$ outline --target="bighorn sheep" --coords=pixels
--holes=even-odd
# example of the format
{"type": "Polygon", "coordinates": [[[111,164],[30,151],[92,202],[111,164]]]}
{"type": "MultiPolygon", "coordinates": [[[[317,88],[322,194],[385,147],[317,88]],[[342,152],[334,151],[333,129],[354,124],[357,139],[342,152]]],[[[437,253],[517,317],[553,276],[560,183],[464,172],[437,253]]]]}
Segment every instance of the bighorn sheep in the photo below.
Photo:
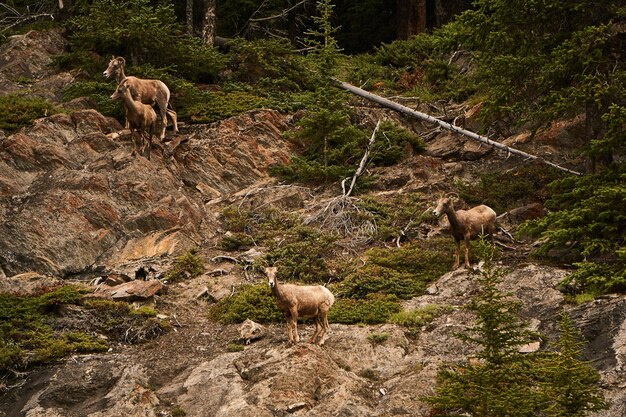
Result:
{"type": "Polygon", "coordinates": [[[329,310],[333,304],[335,299],[332,293],[325,287],[320,285],[314,286],[304,286],[289,284],[279,284],[276,279],[277,267],[269,267],[265,269],[268,278],[268,282],[272,292],[276,299],[278,307],[284,314],[287,324],[288,335],[290,343],[296,343],[300,340],[297,328],[297,321],[298,317],[313,317],[315,322],[315,331],[309,342],[323,345],[325,341],[325,337],[329,327],[327,316],[329,310]]]}
{"type": "Polygon", "coordinates": [[[152,142],[152,137],[156,128],[157,122],[157,116],[152,106],[133,100],[127,80],[123,80],[118,86],[115,92],[111,95],[111,99],[121,99],[126,109],[127,117],[131,131],[131,140],[133,141],[135,149],[132,154],[138,153],[142,156],[147,149],[147,159],[150,159],[150,154],[152,142]],[[140,135],[140,148],[138,148],[137,143],[134,138],[135,131],[140,135]],[[144,134],[147,130],[148,136],[148,141],[144,144],[144,134]]]}
{"type": "MultiPolygon", "coordinates": [[[[132,76],[126,76],[124,72],[125,60],[123,57],[112,57],[107,68],[102,74],[107,78],[114,75],[119,86],[125,80],[128,84],[133,99],[145,104],[152,106],[156,103],[159,107],[159,110],[162,121],[162,129],[159,135],[159,139],[163,140],[165,136],[165,132],[167,124],[167,114],[172,118],[174,128],[174,132],[178,132],[177,121],[177,115],[175,111],[169,107],[170,92],[167,86],[161,80],[147,79],[142,79],[132,76]]],[[[129,127],[127,115],[126,127],[129,127]]]]}
{"type": "Polygon", "coordinates": [[[495,228],[496,214],[494,210],[485,205],[481,205],[474,207],[469,210],[454,210],[453,202],[450,197],[441,197],[438,201],[437,207],[433,210],[433,214],[438,217],[445,213],[447,215],[450,225],[450,231],[455,240],[456,245],[455,250],[455,258],[454,269],[459,268],[460,260],[460,241],[464,240],[465,268],[470,269],[469,256],[469,245],[470,239],[475,238],[482,233],[490,235],[493,243],[495,228]]]}

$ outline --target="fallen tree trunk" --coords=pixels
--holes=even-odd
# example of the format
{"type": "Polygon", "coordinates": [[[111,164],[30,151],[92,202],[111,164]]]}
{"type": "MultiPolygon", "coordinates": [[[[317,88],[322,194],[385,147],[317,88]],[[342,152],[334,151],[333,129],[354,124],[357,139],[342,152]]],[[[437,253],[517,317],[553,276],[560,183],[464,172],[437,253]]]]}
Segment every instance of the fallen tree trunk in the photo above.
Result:
{"type": "Polygon", "coordinates": [[[419,112],[385,98],[366,91],[362,89],[342,81],[334,79],[340,87],[352,93],[409,116],[417,118],[424,121],[438,125],[447,130],[452,131],[469,138],[505,151],[511,154],[515,154],[527,159],[535,160],[546,164],[560,170],[576,175],[582,175],[581,173],[561,166],[534,155],[527,153],[492,140],[488,138],[438,119],[425,113],[419,112]]]}

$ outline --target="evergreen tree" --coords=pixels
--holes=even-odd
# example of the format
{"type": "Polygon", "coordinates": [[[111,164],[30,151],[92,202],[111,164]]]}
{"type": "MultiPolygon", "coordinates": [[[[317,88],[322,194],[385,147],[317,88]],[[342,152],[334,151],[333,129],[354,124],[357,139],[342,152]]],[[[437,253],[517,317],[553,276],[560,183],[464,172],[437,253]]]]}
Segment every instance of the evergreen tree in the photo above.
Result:
{"type": "Polygon", "coordinates": [[[438,387],[435,395],[424,399],[443,416],[466,415],[478,417],[567,416],[583,416],[589,411],[597,411],[606,407],[597,387],[598,377],[597,371],[579,359],[582,344],[576,340],[577,333],[569,320],[561,318],[562,337],[555,345],[557,352],[521,354],[518,348],[539,336],[527,330],[518,315],[522,304],[511,300],[511,295],[500,292],[497,288],[502,272],[493,266],[493,249],[484,241],[478,245],[485,263],[479,281],[481,285],[481,294],[470,302],[467,307],[476,317],[476,324],[457,336],[463,340],[479,348],[475,362],[450,364],[438,372],[438,387]]]}

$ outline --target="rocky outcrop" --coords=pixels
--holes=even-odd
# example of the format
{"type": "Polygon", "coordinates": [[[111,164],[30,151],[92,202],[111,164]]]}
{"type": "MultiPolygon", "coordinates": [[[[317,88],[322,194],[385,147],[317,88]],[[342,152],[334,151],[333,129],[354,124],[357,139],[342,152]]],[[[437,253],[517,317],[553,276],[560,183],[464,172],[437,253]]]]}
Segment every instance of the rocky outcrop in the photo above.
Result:
{"type": "Polygon", "coordinates": [[[17,92],[27,92],[32,95],[41,96],[56,102],[60,102],[62,89],[75,78],[69,73],[61,73],[57,74],[52,64],[54,56],[59,54],[65,50],[67,43],[60,30],[38,31],[33,30],[24,34],[11,36],[0,48],[0,94],[7,94],[17,92]]]}
{"type": "MultiPolygon", "coordinates": [[[[239,417],[244,416],[429,416],[429,407],[419,399],[433,393],[438,369],[445,362],[466,360],[475,353],[473,348],[457,338],[456,334],[471,324],[474,317],[463,307],[478,291],[476,275],[460,270],[447,273],[430,286],[426,294],[406,302],[405,308],[414,308],[432,304],[447,305],[446,312],[423,327],[409,332],[395,325],[355,326],[332,324],[329,337],[324,347],[303,343],[293,346],[289,345],[282,325],[266,325],[266,335],[238,352],[226,352],[226,343],[241,338],[237,325],[225,326],[195,319],[179,329],[146,346],[113,354],[76,356],[53,368],[40,386],[32,378],[28,399],[18,395],[12,408],[0,408],[11,415],[42,416],[88,417],[137,415],[141,416],[168,415],[173,410],[182,410],[189,416],[239,417]],[[371,334],[386,335],[376,343],[371,334]]],[[[612,406],[596,417],[619,417],[623,415],[626,354],[626,296],[605,297],[579,306],[567,306],[561,293],[554,288],[567,274],[566,270],[529,264],[508,272],[503,278],[500,288],[524,303],[522,315],[551,341],[557,336],[555,320],[561,310],[567,311],[581,329],[588,345],[583,355],[601,371],[603,392],[612,406]]],[[[205,285],[207,277],[188,281],[187,287],[174,287],[166,296],[189,309],[193,307],[191,286],[205,285]]],[[[313,326],[302,326],[301,331],[304,339],[312,334],[313,326]]]]}
{"type": "Polygon", "coordinates": [[[131,144],[128,134],[119,134],[121,126],[116,120],[105,117],[93,110],[83,110],[65,114],[59,114],[39,120],[35,125],[2,139],[0,154],[0,213],[4,220],[0,226],[0,269],[7,276],[29,271],[58,276],[115,268],[144,259],[153,259],[178,253],[196,245],[212,232],[210,206],[205,207],[206,202],[217,199],[268,178],[267,166],[288,160],[289,145],[281,135],[288,127],[285,117],[274,111],[264,110],[254,111],[222,122],[215,126],[192,127],[178,138],[185,141],[173,151],[173,158],[164,158],[162,149],[157,148],[153,160],[131,156],[131,144]]]}

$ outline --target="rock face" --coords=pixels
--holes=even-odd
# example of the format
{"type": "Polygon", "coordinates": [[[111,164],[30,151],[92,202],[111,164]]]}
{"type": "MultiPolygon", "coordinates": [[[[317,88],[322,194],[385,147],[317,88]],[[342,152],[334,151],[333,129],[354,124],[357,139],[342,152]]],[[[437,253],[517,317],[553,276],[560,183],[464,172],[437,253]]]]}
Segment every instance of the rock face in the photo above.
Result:
{"type": "Polygon", "coordinates": [[[47,98],[55,102],[60,101],[62,88],[73,80],[73,76],[68,73],[56,74],[54,70],[50,65],[54,56],[64,51],[67,43],[59,30],[44,31],[30,31],[25,34],[11,36],[8,41],[0,47],[0,94],[5,94],[27,90],[31,94],[47,98]],[[27,84],[23,84],[23,80],[30,80],[27,84]]]}
{"type": "Polygon", "coordinates": [[[175,254],[195,246],[209,226],[208,221],[211,217],[204,203],[266,179],[268,165],[288,160],[289,145],[281,134],[288,126],[283,116],[271,110],[254,111],[223,122],[217,126],[190,128],[191,132],[182,136],[187,141],[176,148],[172,158],[164,158],[158,146],[151,161],[141,157],[131,157],[130,137],[114,133],[122,129],[116,120],[104,117],[93,110],[83,110],[41,119],[35,125],[0,140],[0,214],[5,220],[0,226],[0,272],[8,276],[28,271],[61,276],[127,264],[137,260],[175,254]]]}
{"type": "MultiPolygon", "coordinates": [[[[425,416],[431,411],[419,398],[434,393],[437,370],[445,361],[465,361],[476,352],[454,335],[472,323],[473,317],[463,307],[478,290],[475,276],[461,269],[444,275],[432,285],[427,294],[407,301],[405,308],[416,308],[431,304],[448,305],[448,311],[417,331],[409,332],[395,325],[355,326],[332,324],[325,347],[303,343],[289,346],[283,324],[266,326],[266,336],[249,345],[241,352],[227,352],[226,344],[240,339],[239,325],[224,326],[201,319],[204,306],[195,304],[197,311],[189,317],[181,316],[183,327],[145,345],[101,355],[77,356],[30,378],[27,389],[0,407],[0,415],[55,417],[146,416],[171,415],[173,410],[181,410],[193,417],[290,416],[425,416]],[[377,343],[371,341],[371,334],[386,334],[385,339],[377,343]]],[[[509,272],[502,279],[501,288],[522,301],[525,307],[521,313],[536,329],[552,339],[556,338],[555,321],[563,308],[575,321],[589,343],[584,353],[585,358],[595,364],[601,373],[603,392],[612,406],[595,417],[622,417],[623,413],[626,357],[626,296],[612,296],[579,306],[568,306],[555,286],[567,274],[566,270],[530,264],[509,272]]],[[[194,308],[188,288],[174,287],[165,297],[185,305],[185,310],[194,308]]],[[[301,335],[305,340],[313,330],[312,326],[301,326],[301,335]]],[[[207,278],[198,278],[187,285],[198,287],[207,278]]],[[[537,343],[525,349],[538,349],[537,343]]],[[[8,398],[0,396],[0,405],[8,398]]]]}

